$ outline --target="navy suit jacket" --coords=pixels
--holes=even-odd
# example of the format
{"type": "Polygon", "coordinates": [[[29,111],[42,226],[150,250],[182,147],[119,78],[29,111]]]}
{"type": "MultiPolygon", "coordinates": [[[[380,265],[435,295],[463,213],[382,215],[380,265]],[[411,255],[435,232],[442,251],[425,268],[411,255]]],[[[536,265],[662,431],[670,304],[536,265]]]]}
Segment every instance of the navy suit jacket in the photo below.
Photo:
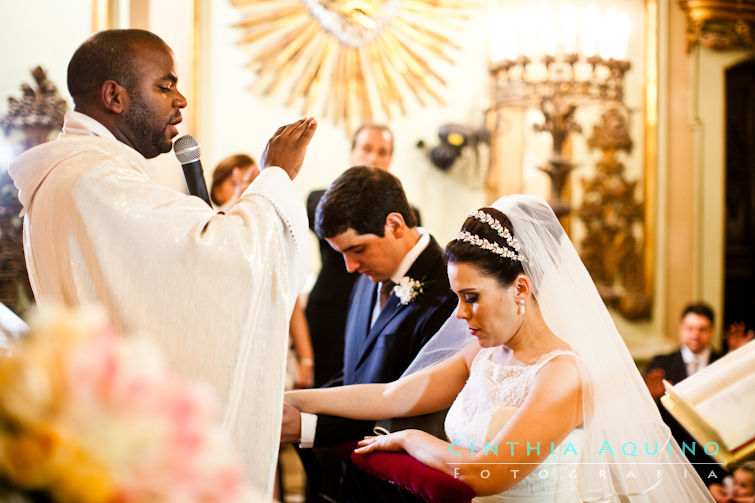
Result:
{"type": "MultiPolygon", "coordinates": [[[[683,443],[690,447],[695,443],[695,454],[684,451],[697,473],[707,485],[714,482],[720,483],[725,473],[716,463],[713,459],[706,455],[702,445],[697,445],[696,441],[686,430],[668,411],[659,400],[656,400],[662,419],[669,427],[674,438],[681,447],[683,443]],[[711,471],[715,473],[716,477],[709,477],[711,471]]],[[[687,377],[687,370],[680,350],[670,353],[653,357],[647,368],[648,372],[656,367],[665,371],[665,379],[675,385],[687,377]]],[[[722,354],[711,351],[709,364],[719,358],[722,354]]]]}
{"type": "MultiPolygon", "coordinates": [[[[430,242],[407,272],[407,276],[424,282],[424,292],[411,302],[403,306],[395,295],[391,296],[371,328],[370,323],[377,292],[377,285],[364,275],[358,279],[352,292],[346,324],[344,362],[342,372],[325,386],[391,382],[398,379],[423,346],[451,315],[457,304],[456,295],[450,290],[446,269],[441,250],[432,236],[430,242]]],[[[361,438],[365,435],[372,434],[373,421],[357,421],[326,415],[319,415],[314,445],[320,447],[361,438]]]]}
{"type": "MultiPolygon", "coordinates": [[[[674,385],[687,377],[687,372],[685,363],[684,363],[680,349],[671,353],[653,357],[647,367],[648,371],[654,368],[658,368],[665,371],[665,379],[674,385]]],[[[711,350],[709,362],[710,364],[722,355],[711,350]]]]}
{"type": "MultiPolygon", "coordinates": [[[[321,387],[337,376],[343,367],[345,325],[349,307],[350,294],[359,275],[358,273],[349,273],[346,269],[342,255],[331,247],[326,240],[318,238],[321,262],[321,268],[316,281],[309,295],[305,311],[314,354],[314,387],[321,387]]],[[[307,210],[310,228],[314,233],[316,208],[326,190],[317,190],[310,193],[307,199],[307,210]]],[[[419,211],[413,207],[419,223],[419,211]]]]}

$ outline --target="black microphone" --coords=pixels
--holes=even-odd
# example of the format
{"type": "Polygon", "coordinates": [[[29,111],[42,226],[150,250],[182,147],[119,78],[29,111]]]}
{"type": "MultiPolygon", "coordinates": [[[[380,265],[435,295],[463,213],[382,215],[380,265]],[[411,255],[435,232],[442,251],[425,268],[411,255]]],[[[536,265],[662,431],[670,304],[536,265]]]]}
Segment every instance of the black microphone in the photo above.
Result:
{"type": "Polygon", "coordinates": [[[176,156],[182,166],[189,194],[194,195],[199,197],[212,207],[205,180],[200,160],[200,149],[198,141],[192,135],[186,135],[177,139],[174,143],[173,149],[176,156]]]}

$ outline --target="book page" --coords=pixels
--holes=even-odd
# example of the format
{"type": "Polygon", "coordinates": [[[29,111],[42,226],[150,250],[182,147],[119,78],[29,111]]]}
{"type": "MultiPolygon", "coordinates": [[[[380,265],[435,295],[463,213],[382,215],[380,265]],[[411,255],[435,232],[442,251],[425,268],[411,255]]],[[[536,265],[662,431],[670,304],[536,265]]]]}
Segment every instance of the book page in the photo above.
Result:
{"type": "Polygon", "coordinates": [[[741,378],[736,382],[730,383],[727,388],[699,402],[695,407],[697,412],[718,434],[724,443],[727,449],[732,450],[746,443],[755,437],[755,367],[751,367],[750,375],[741,378]]]}
{"type": "MultiPolygon", "coordinates": [[[[674,386],[674,390],[693,406],[719,393],[730,393],[728,387],[752,376],[755,372],[755,340],[719,359],[700,371],[678,383],[674,386]]],[[[755,388],[751,388],[748,394],[740,396],[743,401],[755,402],[755,388]]]]}
{"type": "Polygon", "coordinates": [[[701,443],[714,442],[721,446],[725,445],[715,428],[707,422],[689,402],[675,391],[675,387],[669,382],[665,380],[663,382],[666,389],[666,395],[661,398],[662,402],[666,407],[697,441],[701,443]]]}

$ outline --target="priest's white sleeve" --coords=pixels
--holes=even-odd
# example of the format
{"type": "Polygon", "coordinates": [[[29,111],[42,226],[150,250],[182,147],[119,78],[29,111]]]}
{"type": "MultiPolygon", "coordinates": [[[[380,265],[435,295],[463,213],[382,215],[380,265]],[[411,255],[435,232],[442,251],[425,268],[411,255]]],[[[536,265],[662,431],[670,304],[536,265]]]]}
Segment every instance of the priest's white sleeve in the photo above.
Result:
{"type": "Polygon", "coordinates": [[[248,470],[249,481],[265,495],[271,495],[275,463],[279,446],[285,364],[290,314],[307,270],[307,221],[303,200],[281,168],[266,168],[243,196],[226,214],[219,214],[201,200],[158,185],[149,174],[149,166],[139,154],[120,143],[96,137],[68,138],[55,148],[66,151],[36,190],[24,222],[27,259],[38,303],[57,302],[72,306],[101,303],[118,331],[125,334],[141,332],[157,336],[170,365],[182,375],[209,383],[223,402],[222,421],[233,434],[248,470]]]}
{"type": "MultiPolygon", "coordinates": [[[[295,300],[303,287],[306,279],[308,264],[308,249],[306,240],[308,229],[308,220],[305,209],[301,202],[301,198],[288,174],[281,168],[273,166],[263,169],[250,186],[241,197],[253,194],[263,197],[271,203],[285,225],[290,245],[287,249],[288,254],[287,262],[292,265],[289,271],[289,284],[290,298],[295,300]]],[[[290,304],[289,312],[293,310],[293,304],[290,304]]]]}

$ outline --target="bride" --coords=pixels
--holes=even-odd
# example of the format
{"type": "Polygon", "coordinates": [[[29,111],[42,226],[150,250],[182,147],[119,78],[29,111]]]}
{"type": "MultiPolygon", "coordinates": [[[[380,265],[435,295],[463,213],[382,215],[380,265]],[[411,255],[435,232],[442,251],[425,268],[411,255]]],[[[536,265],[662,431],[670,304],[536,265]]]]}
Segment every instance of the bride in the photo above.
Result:
{"type": "Polygon", "coordinates": [[[405,430],[361,440],[357,452],[401,449],[425,464],[462,480],[480,497],[474,501],[521,502],[532,503],[714,501],[671,437],[588,274],[550,207],[541,199],[524,195],[500,198],[492,207],[473,211],[445,250],[451,287],[460,299],[455,317],[464,320],[474,340],[443,361],[434,362],[432,356],[466,340],[455,335],[451,319],[418,356],[422,369],[389,384],[367,384],[286,393],[286,401],[303,412],[322,413],[361,419],[384,419],[413,416],[450,408],[444,424],[449,443],[418,430],[405,430]]]}

